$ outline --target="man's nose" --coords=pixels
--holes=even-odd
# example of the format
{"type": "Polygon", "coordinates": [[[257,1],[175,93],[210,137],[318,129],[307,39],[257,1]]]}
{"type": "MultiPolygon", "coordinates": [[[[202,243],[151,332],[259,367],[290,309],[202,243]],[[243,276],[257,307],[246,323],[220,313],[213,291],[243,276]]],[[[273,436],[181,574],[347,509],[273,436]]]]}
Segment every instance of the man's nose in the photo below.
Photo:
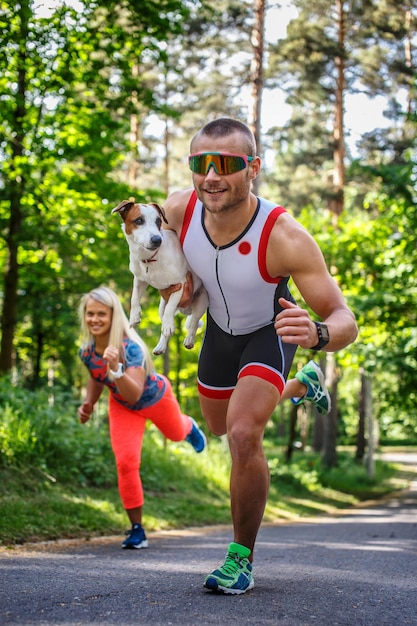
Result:
{"type": "Polygon", "coordinates": [[[206,173],[206,178],[211,177],[219,178],[219,175],[216,170],[214,164],[210,164],[207,172],[206,173]]]}

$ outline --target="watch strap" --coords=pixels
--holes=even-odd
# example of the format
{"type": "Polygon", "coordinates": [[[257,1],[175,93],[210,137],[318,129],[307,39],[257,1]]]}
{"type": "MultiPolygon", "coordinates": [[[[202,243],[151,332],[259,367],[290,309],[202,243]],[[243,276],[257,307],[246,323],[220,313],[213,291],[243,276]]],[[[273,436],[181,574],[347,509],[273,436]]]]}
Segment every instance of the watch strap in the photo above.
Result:
{"type": "Polygon", "coordinates": [[[114,379],[116,380],[123,376],[124,374],[124,368],[123,364],[119,362],[118,367],[119,368],[115,371],[111,369],[109,370],[114,379]]]}
{"type": "Polygon", "coordinates": [[[327,327],[325,324],[318,322],[314,322],[316,326],[317,330],[318,338],[318,343],[310,349],[315,350],[320,350],[324,347],[329,343],[329,335],[327,327]]]}

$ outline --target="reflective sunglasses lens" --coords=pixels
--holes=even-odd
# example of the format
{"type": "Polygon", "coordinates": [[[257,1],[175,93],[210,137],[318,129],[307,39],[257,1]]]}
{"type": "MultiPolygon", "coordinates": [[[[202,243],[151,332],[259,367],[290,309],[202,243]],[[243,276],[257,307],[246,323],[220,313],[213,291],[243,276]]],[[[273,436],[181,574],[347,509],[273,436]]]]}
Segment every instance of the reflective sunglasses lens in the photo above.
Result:
{"type": "Polygon", "coordinates": [[[243,170],[246,166],[246,161],[242,156],[210,154],[204,154],[200,155],[193,155],[189,157],[189,164],[190,170],[196,173],[206,175],[211,167],[214,167],[217,174],[222,175],[231,174],[243,170]]]}
{"type": "Polygon", "coordinates": [[[237,172],[242,170],[246,168],[246,163],[244,158],[240,156],[223,156],[220,158],[224,160],[223,165],[224,173],[229,174],[237,172]]]}

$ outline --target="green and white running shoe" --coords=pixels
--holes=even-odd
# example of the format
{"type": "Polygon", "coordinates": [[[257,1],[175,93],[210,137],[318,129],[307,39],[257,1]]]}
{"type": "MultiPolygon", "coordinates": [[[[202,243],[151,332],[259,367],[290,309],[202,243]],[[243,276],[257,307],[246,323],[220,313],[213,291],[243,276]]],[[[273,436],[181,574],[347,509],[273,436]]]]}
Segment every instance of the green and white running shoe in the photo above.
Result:
{"type": "Polygon", "coordinates": [[[331,409],[331,399],[325,384],[325,378],[323,373],[319,366],[312,360],[307,364],[294,376],[307,387],[307,392],[302,398],[290,398],[294,405],[298,405],[306,401],[311,401],[317,409],[317,411],[322,415],[328,414],[331,409]]]}
{"type": "Polygon", "coordinates": [[[252,573],[252,565],[248,559],[250,555],[251,551],[246,547],[237,543],[233,542],[229,544],[224,564],[207,576],[204,583],[204,587],[212,591],[228,594],[242,594],[254,587],[254,581],[252,573]]]}

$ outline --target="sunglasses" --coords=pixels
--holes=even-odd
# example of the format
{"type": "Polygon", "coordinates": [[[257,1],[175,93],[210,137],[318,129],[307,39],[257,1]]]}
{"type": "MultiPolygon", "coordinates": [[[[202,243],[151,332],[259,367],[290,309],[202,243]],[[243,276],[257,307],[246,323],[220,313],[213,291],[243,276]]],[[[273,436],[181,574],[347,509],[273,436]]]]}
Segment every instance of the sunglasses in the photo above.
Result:
{"type": "Polygon", "coordinates": [[[191,171],[198,174],[206,175],[209,171],[212,166],[218,175],[229,175],[245,169],[249,162],[253,160],[255,157],[243,155],[213,152],[206,153],[203,153],[190,155],[188,158],[189,167],[191,171]]]}

